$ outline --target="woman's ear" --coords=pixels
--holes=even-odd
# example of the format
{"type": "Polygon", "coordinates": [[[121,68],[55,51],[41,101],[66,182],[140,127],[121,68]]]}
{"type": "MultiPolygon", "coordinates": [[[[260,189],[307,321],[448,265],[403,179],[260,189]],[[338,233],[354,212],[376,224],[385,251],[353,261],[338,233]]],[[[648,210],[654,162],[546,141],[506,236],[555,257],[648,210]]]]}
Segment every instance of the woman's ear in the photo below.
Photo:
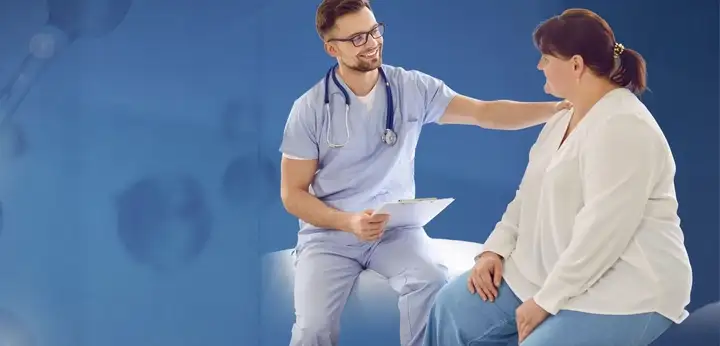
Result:
{"type": "Polygon", "coordinates": [[[571,58],[574,72],[581,72],[584,66],[584,63],[582,57],[578,55],[576,55],[571,58]]]}

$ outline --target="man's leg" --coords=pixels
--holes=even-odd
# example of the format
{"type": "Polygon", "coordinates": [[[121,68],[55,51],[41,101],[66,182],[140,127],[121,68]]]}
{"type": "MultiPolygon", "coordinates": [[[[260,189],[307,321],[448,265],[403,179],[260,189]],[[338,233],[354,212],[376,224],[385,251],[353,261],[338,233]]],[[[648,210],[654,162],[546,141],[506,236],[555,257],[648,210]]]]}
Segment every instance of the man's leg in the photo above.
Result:
{"type": "Polygon", "coordinates": [[[400,295],[398,304],[400,315],[400,338],[402,346],[416,346],[422,344],[428,315],[436,294],[447,282],[447,270],[433,261],[430,256],[428,246],[429,238],[423,229],[418,229],[391,230],[384,235],[371,254],[367,267],[372,270],[389,279],[391,286],[400,295]]]}
{"type": "Polygon", "coordinates": [[[429,317],[424,346],[507,346],[509,342],[517,340],[517,333],[515,315],[515,310],[520,306],[521,302],[504,281],[499,286],[497,299],[493,302],[482,300],[479,295],[470,293],[467,286],[470,271],[454,279],[439,292],[429,317]]]}
{"type": "Polygon", "coordinates": [[[560,311],[557,315],[549,317],[534,330],[524,341],[520,346],[647,346],[656,339],[670,327],[672,322],[668,319],[656,313],[651,313],[631,315],[606,315],[590,314],[572,311],[560,311]]]}
{"type": "Polygon", "coordinates": [[[356,279],[362,270],[361,265],[353,258],[352,254],[343,254],[343,245],[339,245],[329,242],[305,244],[297,253],[294,290],[294,299],[296,318],[292,331],[291,346],[330,346],[337,345],[340,325],[340,318],[347,299],[356,279]]]}

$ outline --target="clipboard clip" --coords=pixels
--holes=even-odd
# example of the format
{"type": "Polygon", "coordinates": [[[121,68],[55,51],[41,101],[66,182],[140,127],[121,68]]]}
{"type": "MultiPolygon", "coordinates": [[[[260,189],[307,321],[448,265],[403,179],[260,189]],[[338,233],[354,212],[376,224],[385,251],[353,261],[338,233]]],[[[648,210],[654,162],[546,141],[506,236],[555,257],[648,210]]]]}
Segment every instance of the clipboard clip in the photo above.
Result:
{"type": "Polygon", "coordinates": [[[437,198],[420,198],[418,199],[412,199],[402,200],[398,200],[398,203],[405,204],[418,203],[422,202],[431,201],[437,200],[437,198]]]}

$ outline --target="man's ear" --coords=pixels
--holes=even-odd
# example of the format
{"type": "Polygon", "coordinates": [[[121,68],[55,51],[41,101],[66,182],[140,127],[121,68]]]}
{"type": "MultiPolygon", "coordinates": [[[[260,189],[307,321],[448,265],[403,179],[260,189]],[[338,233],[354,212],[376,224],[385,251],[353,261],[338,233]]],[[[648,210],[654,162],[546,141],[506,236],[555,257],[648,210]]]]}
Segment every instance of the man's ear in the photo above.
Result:
{"type": "Polygon", "coordinates": [[[331,43],[325,42],[324,44],[324,48],[327,54],[336,59],[338,54],[337,47],[331,43]]]}

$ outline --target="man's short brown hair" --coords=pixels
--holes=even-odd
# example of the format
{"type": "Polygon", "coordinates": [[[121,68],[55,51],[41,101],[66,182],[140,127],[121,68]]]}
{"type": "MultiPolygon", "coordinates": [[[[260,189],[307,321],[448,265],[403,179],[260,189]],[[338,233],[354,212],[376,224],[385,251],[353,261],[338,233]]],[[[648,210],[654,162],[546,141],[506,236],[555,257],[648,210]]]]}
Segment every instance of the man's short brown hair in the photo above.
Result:
{"type": "Polygon", "coordinates": [[[354,13],[359,11],[366,7],[371,10],[371,8],[368,0],[323,0],[316,10],[316,29],[321,38],[324,39],[326,34],[335,26],[337,19],[347,14],[354,13]]]}

